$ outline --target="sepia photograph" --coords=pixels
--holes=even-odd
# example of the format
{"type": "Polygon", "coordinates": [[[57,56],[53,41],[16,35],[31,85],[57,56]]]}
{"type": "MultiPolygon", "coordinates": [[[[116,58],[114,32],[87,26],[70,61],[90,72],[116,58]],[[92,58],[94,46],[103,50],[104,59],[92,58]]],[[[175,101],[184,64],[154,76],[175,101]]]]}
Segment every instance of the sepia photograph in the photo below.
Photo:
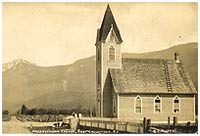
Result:
{"type": "Polygon", "coordinates": [[[198,134],[198,2],[2,2],[2,133],[5,134],[198,134]]]}

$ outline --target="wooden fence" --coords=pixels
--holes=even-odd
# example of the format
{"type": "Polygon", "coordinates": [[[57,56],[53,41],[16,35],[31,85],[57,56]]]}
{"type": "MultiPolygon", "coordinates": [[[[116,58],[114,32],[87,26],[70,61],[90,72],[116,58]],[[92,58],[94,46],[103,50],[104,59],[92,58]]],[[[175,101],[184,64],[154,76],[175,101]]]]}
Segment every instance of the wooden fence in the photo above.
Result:
{"type": "Polygon", "coordinates": [[[182,131],[188,129],[188,130],[192,128],[196,133],[197,123],[193,124],[189,123],[185,124],[178,123],[178,118],[174,117],[173,120],[173,125],[170,121],[169,116],[168,119],[168,123],[162,123],[156,124],[151,122],[151,119],[144,117],[143,120],[124,119],[110,118],[104,118],[88,117],[84,117],[76,118],[78,117],[74,117],[70,118],[65,118],[63,121],[66,123],[68,123],[73,131],[77,131],[77,128],[81,130],[91,130],[98,133],[98,131],[106,131],[123,133],[139,133],[137,134],[146,133],[174,133],[189,132],[194,132],[192,131],[182,131]],[[180,129],[180,132],[179,131],[175,131],[175,129],[180,129]]]}
{"type": "Polygon", "coordinates": [[[114,118],[79,118],[79,127],[85,127],[92,128],[98,130],[112,130],[127,133],[143,133],[144,131],[143,125],[143,121],[133,120],[118,119],[114,118]]]}

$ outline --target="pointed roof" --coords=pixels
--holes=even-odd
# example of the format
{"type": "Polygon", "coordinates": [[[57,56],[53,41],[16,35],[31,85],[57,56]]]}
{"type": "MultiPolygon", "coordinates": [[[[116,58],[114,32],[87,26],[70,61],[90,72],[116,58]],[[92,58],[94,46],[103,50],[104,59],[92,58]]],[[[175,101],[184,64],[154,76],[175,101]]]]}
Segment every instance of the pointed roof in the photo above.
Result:
{"type": "Polygon", "coordinates": [[[107,37],[110,30],[113,24],[113,29],[119,41],[119,43],[122,43],[123,42],[121,37],[120,32],[118,28],[113,15],[110,7],[108,3],[105,13],[101,26],[101,27],[98,32],[97,41],[102,41],[106,40],[107,37]]]}

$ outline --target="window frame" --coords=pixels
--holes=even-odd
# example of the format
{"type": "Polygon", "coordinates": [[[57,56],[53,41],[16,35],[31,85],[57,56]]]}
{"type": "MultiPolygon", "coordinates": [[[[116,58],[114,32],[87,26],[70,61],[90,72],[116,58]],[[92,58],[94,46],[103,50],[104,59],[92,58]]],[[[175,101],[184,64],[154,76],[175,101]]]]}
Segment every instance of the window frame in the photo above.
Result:
{"type": "Polygon", "coordinates": [[[172,113],[175,114],[180,114],[181,112],[181,108],[180,104],[181,106],[181,101],[180,97],[176,95],[176,96],[173,97],[172,102],[172,113]],[[177,98],[179,102],[178,105],[179,112],[177,113],[178,112],[174,112],[175,106],[174,100],[176,100],[177,98]]]}
{"type": "Polygon", "coordinates": [[[114,62],[115,60],[116,62],[116,49],[114,45],[112,43],[108,48],[108,61],[114,62]],[[114,51],[114,55],[113,53],[114,56],[114,59],[112,61],[110,58],[110,50],[113,46],[114,51]]]}
{"type": "Polygon", "coordinates": [[[142,114],[142,98],[138,95],[137,95],[134,100],[134,113],[137,114],[142,114]],[[138,113],[136,109],[137,103],[136,105],[137,99],[138,97],[140,100],[140,106],[141,110],[140,108],[140,113],[138,113]]]}
{"type": "Polygon", "coordinates": [[[160,96],[158,95],[154,98],[154,114],[158,114],[157,115],[162,114],[162,100],[160,96]],[[155,100],[158,98],[160,101],[160,112],[158,113],[155,111],[156,110],[155,105],[156,107],[156,103],[155,100]]]}

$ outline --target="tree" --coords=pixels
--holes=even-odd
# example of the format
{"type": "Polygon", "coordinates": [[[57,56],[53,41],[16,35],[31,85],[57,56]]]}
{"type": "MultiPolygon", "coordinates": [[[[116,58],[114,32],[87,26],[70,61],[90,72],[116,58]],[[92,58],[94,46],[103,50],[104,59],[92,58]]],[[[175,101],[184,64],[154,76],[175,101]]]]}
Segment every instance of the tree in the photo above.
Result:
{"type": "Polygon", "coordinates": [[[34,108],[30,110],[29,115],[35,115],[37,113],[37,109],[35,108],[34,108]]]}
{"type": "Polygon", "coordinates": [[[27,114],[25,115],[29,114],[30,110],[23,104],[21,108],[21,114],[27,114]]]}

